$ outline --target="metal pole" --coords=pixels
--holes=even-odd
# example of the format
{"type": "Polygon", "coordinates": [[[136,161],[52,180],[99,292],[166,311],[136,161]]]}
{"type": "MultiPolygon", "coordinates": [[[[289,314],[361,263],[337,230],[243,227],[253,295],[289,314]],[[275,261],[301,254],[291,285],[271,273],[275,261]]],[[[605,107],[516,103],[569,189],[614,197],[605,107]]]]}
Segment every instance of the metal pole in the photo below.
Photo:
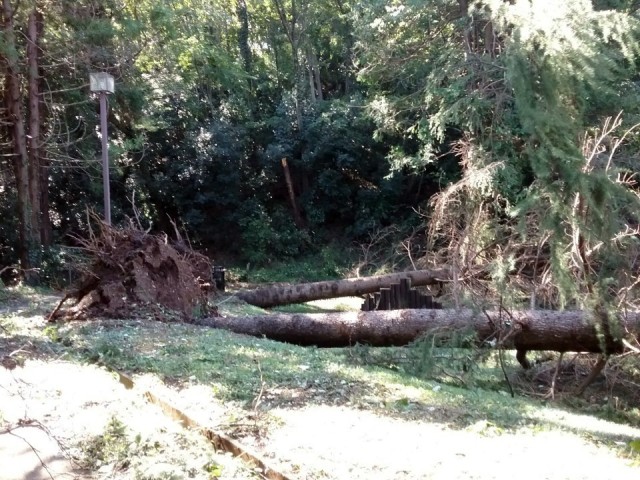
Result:
{"type": "Polygon", "coordinates": [[[111,225],[110,194],[109,169],[108,148],[107,116],[107,109],[106,92],[102,91],[100,93],[100,107],[101,123],[102,145],[102,161],[103,179],[104,201],[104,209],[105,221],[107,225],[111,225]]]}

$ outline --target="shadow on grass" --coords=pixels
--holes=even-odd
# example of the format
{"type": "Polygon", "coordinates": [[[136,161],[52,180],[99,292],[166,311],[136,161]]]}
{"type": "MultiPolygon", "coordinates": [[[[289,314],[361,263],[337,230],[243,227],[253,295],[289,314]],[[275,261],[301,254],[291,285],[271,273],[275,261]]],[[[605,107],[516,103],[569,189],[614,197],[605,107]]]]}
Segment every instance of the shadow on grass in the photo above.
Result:
{"type": "Polygon", "coordinates": [[[28,359],[32,359],[47,360],[59,357],[67,349],[62,345],[43,337],[37,337],[32,335],[18,334],[13,335],[0,335],[0,359],[8,358],[13,359],[18,366],[23,364],[28,359]]]}
{"type": "Polygon", "coordinates": [[[19,287],[4,288],[0,289],[0,323],[14,318],[21,318],[33,316],[41,316],[46,314],[52,310],[62,297],[62,295],[46,289],[18,286],[19,287]]]}

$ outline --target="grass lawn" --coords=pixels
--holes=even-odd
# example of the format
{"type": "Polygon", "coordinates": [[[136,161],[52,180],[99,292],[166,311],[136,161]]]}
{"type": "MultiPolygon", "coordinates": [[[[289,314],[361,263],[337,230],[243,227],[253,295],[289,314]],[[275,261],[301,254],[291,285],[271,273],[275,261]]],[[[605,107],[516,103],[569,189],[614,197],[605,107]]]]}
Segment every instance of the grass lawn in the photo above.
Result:
{"type": "MultiPolygon", "coordinates": [[[[45,325],[41,315],[53,306],[55,295],[23,290],[4,291],[0,304],[0,356],[9,354],[24,366],[37,359],[79,365],[103,365],[132,375],[196,417],[255,449],[292,478],[472,478],[503,478],[530,455],[544,455],[548,462],[532,469],[541,478],[595,478],[594,465],[602,465],[622,479],[637,476],[640,457],[633,447],[640,436],[640,412],[621,392],[598,383],[581,399],[559,392],[552,402],[541,373],[555,369],[555,361],[542,362],[535,372],[522,373],[510,352],[505,353],[502,367],[495,352],[471,352],[465,349],[427,350],[423,347],[374,349],[363,346],[335,349],[301,347],[182,323],[163,323],[142,318],[45,325]],[[488,463],[505,460],[503,477],[488,463]],[[512,398],[503,367],[516,394],[512,398]],[[572,469],[561,466],[574,459],[572,469]]],[[[249,315],[260,310],[232,301],[220,301],[222,315],[249,315]]],[[[358,301],[338,299],[337,304],[312,304],[301,307],[303,311],[353,308],[358,301]]],[[[583,360],[574,358],[572,370],[583,360]]]]}

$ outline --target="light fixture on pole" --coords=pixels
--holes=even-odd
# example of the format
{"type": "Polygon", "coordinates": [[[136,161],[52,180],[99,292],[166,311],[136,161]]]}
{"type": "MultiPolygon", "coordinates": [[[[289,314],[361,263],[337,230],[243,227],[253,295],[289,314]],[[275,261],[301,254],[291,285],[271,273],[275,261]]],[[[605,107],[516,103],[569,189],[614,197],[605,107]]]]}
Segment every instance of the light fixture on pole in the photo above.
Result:
{"type": "Polygon", "coordinates": [[[102,141],[102,161],[103,179],[104,201],[104,208],[105,222],[111,226],[110,192],[109,173],[108,146],[107,117],[107,106],[106,95],[115,92],[113,75],[102,72],[98,73],[90,73],[90,90],[99,94],[100,102],[101,129],[102,141]]]}

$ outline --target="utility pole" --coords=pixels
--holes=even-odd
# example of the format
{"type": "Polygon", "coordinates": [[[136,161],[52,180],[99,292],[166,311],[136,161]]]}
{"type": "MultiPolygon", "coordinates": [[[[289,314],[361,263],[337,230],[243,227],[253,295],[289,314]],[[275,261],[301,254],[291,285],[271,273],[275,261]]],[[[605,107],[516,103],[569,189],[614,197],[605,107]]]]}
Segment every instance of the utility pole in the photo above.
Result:
{"type": "Polygon", "coordinates": [[[101,131],[102,141],[102,167],[103,181],[104,203],[104,215],[106,224],[111,226],[111,208],[110,193],[109,170],[108,145],[107,115],[108,111],[107,102],[107,94],[111,94],[115,92],[114,83],[114,77],[107,73],[100,72],[90,74],[90,90],[99,94],[100,102],[101,131]]]}

